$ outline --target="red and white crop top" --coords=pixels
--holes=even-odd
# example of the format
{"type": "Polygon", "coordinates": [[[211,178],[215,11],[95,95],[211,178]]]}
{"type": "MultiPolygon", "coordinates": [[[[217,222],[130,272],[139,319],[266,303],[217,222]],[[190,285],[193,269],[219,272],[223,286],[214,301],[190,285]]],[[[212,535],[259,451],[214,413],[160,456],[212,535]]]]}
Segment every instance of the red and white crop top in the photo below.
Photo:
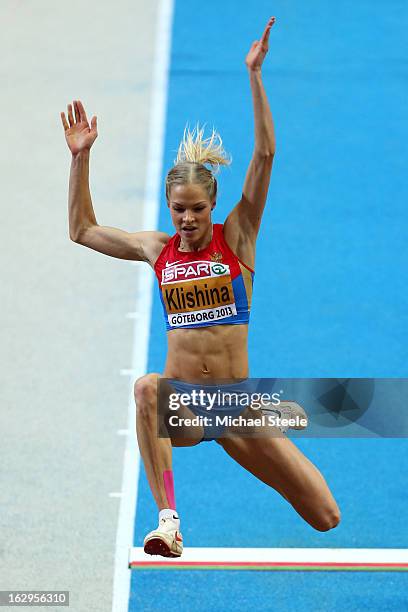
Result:
{"type": "Polygon", "coordinates": [[[154,266],[159,285],[160,296],[167,330],[179,328],[192,328],[226,324],[248,324],[251,303],[254,272],[235,255],[226,242],[224,237],[222,224],[214,224],[212,240],[206,248],[199,251],[189,252],[179,251],[180,235],[176,233],[163,248],[154,266]]]}

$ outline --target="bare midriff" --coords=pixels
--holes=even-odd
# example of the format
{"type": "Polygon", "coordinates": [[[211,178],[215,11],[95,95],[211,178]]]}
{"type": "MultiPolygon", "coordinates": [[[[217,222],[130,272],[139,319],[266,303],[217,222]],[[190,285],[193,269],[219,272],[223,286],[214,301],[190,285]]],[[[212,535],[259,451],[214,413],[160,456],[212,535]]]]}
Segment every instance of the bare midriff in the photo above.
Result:
{"type": "Polygon", "coordinates": [[[248,324],[241,325],[221,325],[191,329],[180,329],[172,330],[167,333],[168,347],[167,359],[163,376],[167,378],[174,378],[193,383],[207,381],[209,385],[214,380],[230,381],[248,378],[248,352],[247,348],[248,324]]]}

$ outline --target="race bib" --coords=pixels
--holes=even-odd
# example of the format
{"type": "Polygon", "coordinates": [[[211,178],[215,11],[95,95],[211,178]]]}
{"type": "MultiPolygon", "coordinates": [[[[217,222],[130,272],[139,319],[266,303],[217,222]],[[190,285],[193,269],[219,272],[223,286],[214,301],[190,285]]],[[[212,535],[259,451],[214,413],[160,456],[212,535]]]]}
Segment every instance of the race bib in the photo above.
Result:
{"type": "Polygon", "coordinates": [[[162,283],[161,288],[163,301],[165,306],[170,326],[175,327],[217,320],[237,315],[229,265],[223,263],[207,261],[196,261],[189,263],[179,263],[167,265],[162,271],[162,283]]]}

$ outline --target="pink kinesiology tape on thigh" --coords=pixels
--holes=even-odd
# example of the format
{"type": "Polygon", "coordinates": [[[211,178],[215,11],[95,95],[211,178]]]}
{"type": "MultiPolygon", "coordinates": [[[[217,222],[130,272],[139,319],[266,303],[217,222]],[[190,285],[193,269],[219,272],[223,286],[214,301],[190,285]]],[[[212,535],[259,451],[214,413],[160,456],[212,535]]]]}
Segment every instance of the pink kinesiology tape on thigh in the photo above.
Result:
{"type": "Polygon", "coordinates": [[[167,498],[169,504],[169,508],[176,510],[175,501],[173,474],[172,470],[167,470],[163,472],[163,477],[165,490],[167,498]]]}

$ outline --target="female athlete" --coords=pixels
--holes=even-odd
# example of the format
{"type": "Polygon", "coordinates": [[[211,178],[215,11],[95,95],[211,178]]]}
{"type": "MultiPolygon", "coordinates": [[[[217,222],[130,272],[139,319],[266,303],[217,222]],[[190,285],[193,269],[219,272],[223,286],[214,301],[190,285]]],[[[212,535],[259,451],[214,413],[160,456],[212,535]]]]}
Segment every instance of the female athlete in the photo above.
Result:
{"type": "MultiPolygon", "coordinates": [[[[61,113],[66,140],[72,155],[69,191],[69,220],[70,236],[73,241],[113,257],[147,262],[157,275],[167,330],[168,352],[163,374],[149,373],[135,381],[136,423],[137,437],[149,484],[159,510],[159,526],[143,540],[146,553],[175,557],[182,555],[183,543],[175,501],[172,467],[172,446],[196,445],[204,439],[215,439],[230,456],[252,474],[278,491],[311,526],[322,532],[337,526],[340,519],[339,509],[322,475],[285,435],[263,434],[262,425],[252,430],[261,435],[239,435],[242,428],[229,427],[208,436],[205,425],[198,424],[178,436],[169,427],[167,437],[159,434],[158,404],[159,388],[163,379],[171,379],[177,392],[191,391],[194,385],[211,383],[216,380],[227,380],[241,386],[248,377],[247,337],[255,255],[255,245],[267,196],[275,150],[274,126],[261,76],[261,68],[267,52],[270,31],[276,20],[273,16],[268,22],[261,39],[253,42],[245,61],[248,71],[253,100],[255,131],[255,144],[240,200],[228,215],[223,225],[213,224],[211,214],[216,204],[217,180],[206,164],[218,167],[229,163],[214,130],[210,139],[203,140],[203,130],[185,134],[174,166],[166,176],[166,200],[176,232],[173,237],[159,231],[128,232],[98,225],[93,209],[89,189],[89,163],[90,149],[97,136],[97,119],[93,116],[90,126],[82,103],[78,100],[68,105],[68,119],[61,113]]],[[[166,429],[167,418],[161,418],[161,425],[166,429]]]]}

